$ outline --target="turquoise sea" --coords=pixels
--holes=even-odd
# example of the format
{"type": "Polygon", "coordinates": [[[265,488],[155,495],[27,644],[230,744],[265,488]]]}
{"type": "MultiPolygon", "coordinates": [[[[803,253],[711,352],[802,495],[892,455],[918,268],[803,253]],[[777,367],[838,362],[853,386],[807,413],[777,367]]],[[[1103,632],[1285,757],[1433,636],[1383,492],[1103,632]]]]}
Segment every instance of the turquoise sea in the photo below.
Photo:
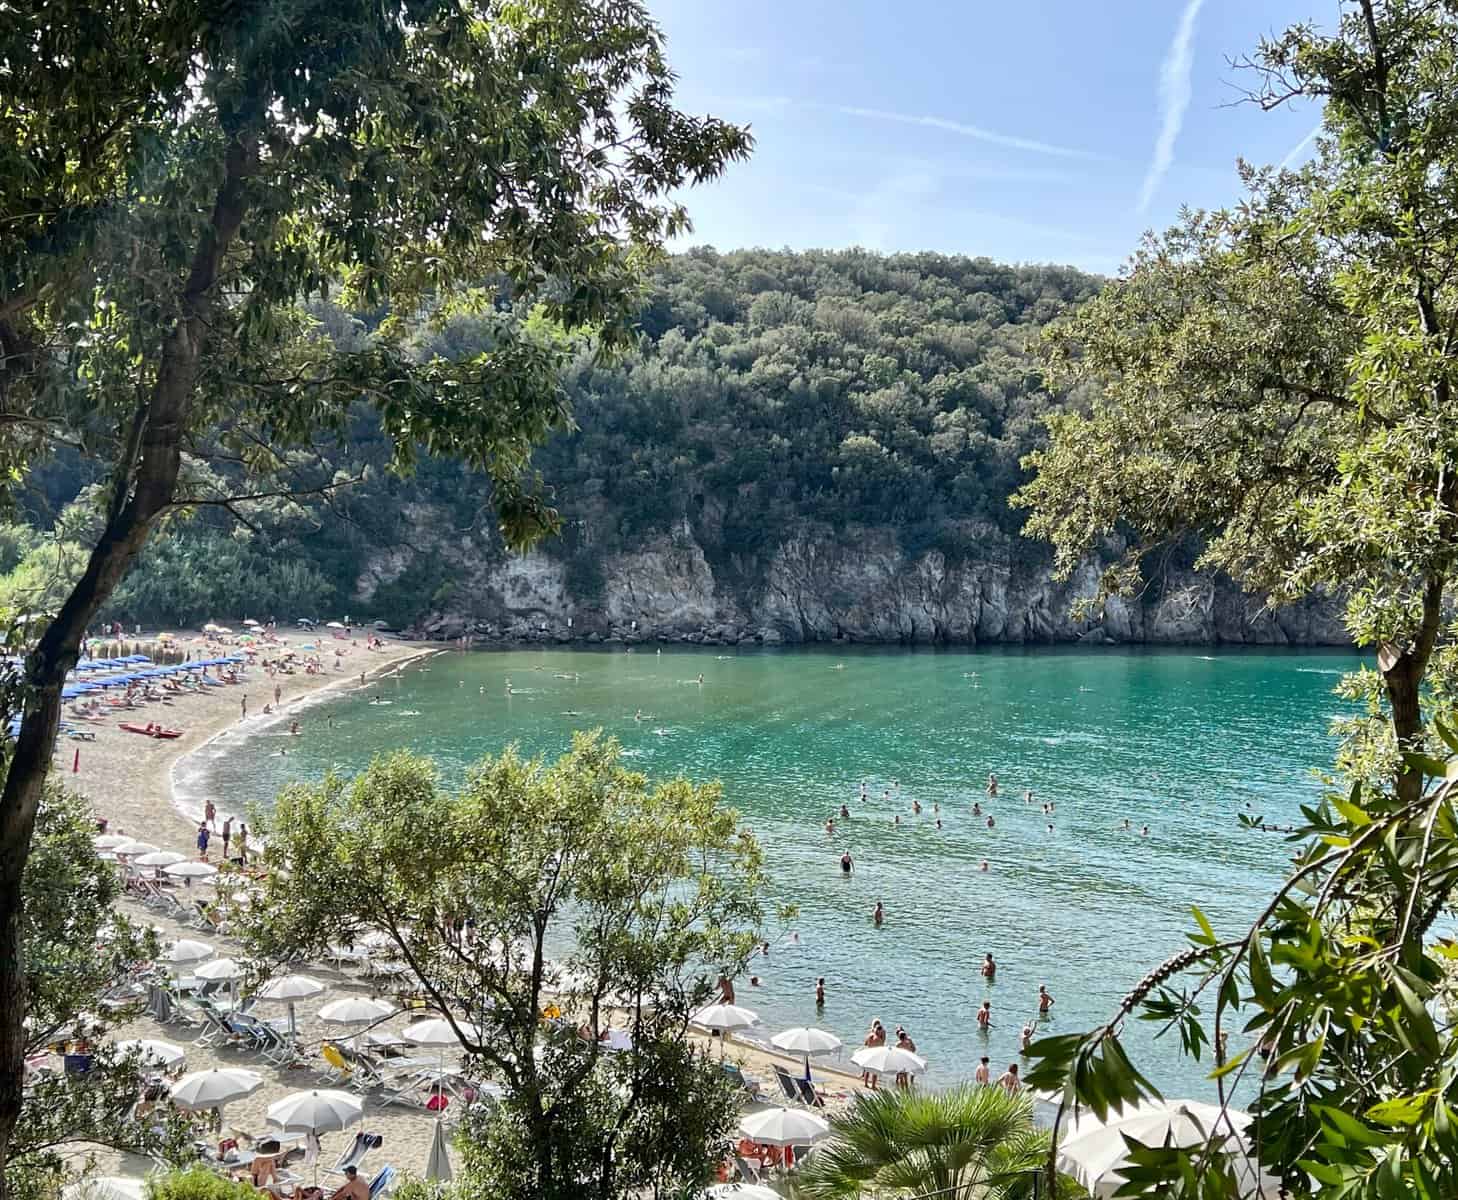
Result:
{"type": "MultiPolygon", "coordinates": [[[[1046,1032],[1086,1028],[1108,1017],[1123,994],[1165,955],[1182,948],[1193,902],[1223,931],[1232,931],[1255,911],[1282,874],[1292,848],[1280,836],[1241,830],[1235,818],[1244,810],[1286,824],[1321,791],[1314,774],[1331,760],[1330,720],[1346,710],[1331,690],[1357,657],[1339,653],[1097,649],[747,651],[738,653],[641,648],[633,650],[451,653],[306,710],[299,739],[275,727],[241,739],[232,733],[185,765],[179,784],[227,798],[226,808],[267,801],[285,780],[362,767],[376,752],[402,746],[436,756],[449,772],[514,740],[527,752],[560,753],[574,730],[600,726],[620,740],[633,765],[650,774],[716,778],[764,843],[776,901],[796,903],[799,946],[774,936],[769,958],[754,961],[762,986],[739,981],[740,1002],[760,1012],[767,1032],[815,1021],[814,980],[826,976],[828,1001],[819,1022],[856,1046],[873,1018],[905,1024],[932,1065],[932,1082],[968,1077],[984,1053],[998,1072],[1017,1056],[1021,1027],[1035,1016],[1039,983],[1056,999],[1046,1032]],[[989,950],[1000,965],[995,985],[986,987],[977,970],[989,950]],[[973,1014],[990,997],[994,1023],[988,1036],[978,1032],[973,1014]],[[877,899],[885,903],[886,924],[874,929],[869,915],[877,899]],[[838,859],[849,847],[857,867],[843,879],[838,859]],[[995,818],[994,829],[970,812],[974,801],[995,818]],[[999,777],[999,798],[984,794],[989,771],[999,777]]],[[[1167,1094],[1205,1096],[1207,1064],[1190,1064],[1136,1021],[1125,1045],[1167,1094]]]]}

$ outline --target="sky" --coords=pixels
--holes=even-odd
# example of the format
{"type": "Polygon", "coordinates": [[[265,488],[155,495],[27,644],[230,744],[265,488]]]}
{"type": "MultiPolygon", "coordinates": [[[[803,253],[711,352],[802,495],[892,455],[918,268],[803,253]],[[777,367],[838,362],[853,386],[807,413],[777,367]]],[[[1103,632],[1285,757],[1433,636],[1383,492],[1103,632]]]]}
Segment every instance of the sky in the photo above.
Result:
{"type": "Polygon", "coordinates": [[[884,251],[925,250],[987,256],[1005,262],[1056,262],[1112,274],[1146,230],[1168,226],[1183,204],[1214,209],[1239,199],[1236,159],[1296,165],[1306,157],[1321,112],[1309,105],[1266,113],[1240,98],[1255,80],[1231,64],[1267,35],[1304,20],[1332,30],[1338,0],[760,0],[647,0],[666,35],[681,107],[750,125],[757,144],[751,161],[732,165],[720,180],[684,193],[695,231],[676,246],[796,248],[860,246],[884,251]]]}

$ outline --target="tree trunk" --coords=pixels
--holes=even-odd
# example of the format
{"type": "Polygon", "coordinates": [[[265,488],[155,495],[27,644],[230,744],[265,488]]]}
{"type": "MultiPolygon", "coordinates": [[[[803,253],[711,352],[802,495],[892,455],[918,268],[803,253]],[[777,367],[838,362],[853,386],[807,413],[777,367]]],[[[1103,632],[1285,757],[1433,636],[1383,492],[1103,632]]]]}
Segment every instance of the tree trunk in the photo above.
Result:
{"type": "MultiPolygon", "coordinates": [[[[1422,750],[1424,726],[1421,699],[1421,687],[1440,624],[1444,581],[1441,575],[1429,576],[1424,588],[1422,620],[1412,644],[1400,650],[1387,644],[1379,648],[1378,661],[1391,709],[1394,734],[1398,751],[1403,754],[1422,750]]],[[[1422,795],[1423,775],[1403,765],[1399,765],[1394,781],[1398,805],[1406,806],[1416,802],[1422,795]]]]}
{"type": "Polygon", "coordinates": [[[88,561],[87,568],[27,660],[22,724],[0,797],[0,1200],[9,1196],[5,1173],[11,1137],[22,1110],[27,999],[22,931],[22,882],[36,816],[54,750],[62,706],[61,689],[76,661],[85,631],[142,549],[156,519],[172,501],[181,464],[181,450],[207,335],[207,312],[224,254],[236,236],[244,214],[244,183],[256,165],[256,143],[239,138],[226,152],[225,175],[180,298],[180,317],[163,344],[156,385],[138,417],[139,440],[130,440],[116,472],[108,522],[88,561]],[[124,457],[136,451],[135,465],[124,457]]]}

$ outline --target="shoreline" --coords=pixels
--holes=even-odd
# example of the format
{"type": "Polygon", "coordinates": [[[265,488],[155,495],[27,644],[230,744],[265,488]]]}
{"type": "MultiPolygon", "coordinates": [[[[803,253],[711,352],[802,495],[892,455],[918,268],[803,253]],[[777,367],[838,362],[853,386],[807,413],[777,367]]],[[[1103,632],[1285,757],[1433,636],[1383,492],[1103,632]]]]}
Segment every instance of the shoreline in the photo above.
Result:
{"type": "MultiPolygon", "coordinates": [[[[287,694],[276,711],[265,716],[250,717],[246,728],[240,729],[241,721],[216,719],[210,723],[201,742],[175,752],[167,766],[167,796],[170,809],[193,826],[203,821],[205,809],[199,804],[194,804],[188,790],[179,783],[179,772],[187,769],[230,733],[239,733],[238,741],[257,736],[328,700],[335,695],[366,687],[371,683],[396,673],[406,666],[447,652],[447,647],[431,644],[420,649],[379,662],[376,670],[365,670],[365,682],[359,682],[353,674],[338,676],[311,688],[304,688],[291,697],[287,694]]],[[[218,806],[217,817],[244,818],[246,814],[227,812],[218,806]]],[[[388,645],[404,647],[405,643],[394,642],[388,645]]],[[[204,774],[205,768],[197,767],[198,775],[204,774]]]]}

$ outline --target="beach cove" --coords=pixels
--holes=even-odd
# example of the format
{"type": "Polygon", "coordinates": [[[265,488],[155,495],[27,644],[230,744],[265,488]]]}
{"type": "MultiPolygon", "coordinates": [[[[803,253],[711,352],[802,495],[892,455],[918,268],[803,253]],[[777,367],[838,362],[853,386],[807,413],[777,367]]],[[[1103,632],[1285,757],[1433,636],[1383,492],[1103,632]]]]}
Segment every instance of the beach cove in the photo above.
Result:
{"type": "MultiPolygon", "coordinates": [[[[401,746],[437,757],[447,775],[512,741],[549,757],[564,750],[573,730],[600,726],[622,741],[629,763],[649,774],[717,778],[765,845],[774,901],[799,906],[792,922],[769,932],[770,950],[739,983],[739,1001],[764,1017],[764,1032],[818,1021],[854,1047],[873,1018],[907,1026],[930,1061],[933,1085],[970,1077],[983,1053],[999,1071],[1018,1056],[1021,1030],[1037,1016],[1037,986],[1044,983],[1057,1001],[1039,1033],[1081,1029],[1107,1018],[1128,987],[1165,954],[1181,949],[1192,902],[1232,930],[1270,894],[1291,853],[1281,836],[1241,829],[1242,811],[1285,825],[1321,792],[1314,774],[1331,760],[1330,720],[1346,711],[1330,690],[1357,658],[1336,653],[1077,650],[946,652],[811,650],[728,654],[638,646],[634,650],[447,653],[323,701],[304,716],[302,738],[283,740],[287,729],[261,726],[207,745],[175,772],[184,805],[211,793],[263,804],[286,779],[360,768],[376,753],[401,746]],[[976,1028],[975,1011],[988,998],[994,1021],[985,1035],[976,1028]],[[990,951],[1000,967],[990,988],[977,969],[990,951]],[[876,930],[869,916],[877,899],[886,905],[886,925],[876,930]],[[827,978],[827,1005],[817,1012],[813,986],[827,978]],[[837,861],[849,849],[856,871],[843,879],[837,861]],[[988,773],[999,775],[999,796],[986,796],[988,773]]],[[[1132,1053],[1171,1094],[1205,1095],[1204,1066],[1182,1062],[1139,1024],[1127,1033],[1132,1053]]]]}

